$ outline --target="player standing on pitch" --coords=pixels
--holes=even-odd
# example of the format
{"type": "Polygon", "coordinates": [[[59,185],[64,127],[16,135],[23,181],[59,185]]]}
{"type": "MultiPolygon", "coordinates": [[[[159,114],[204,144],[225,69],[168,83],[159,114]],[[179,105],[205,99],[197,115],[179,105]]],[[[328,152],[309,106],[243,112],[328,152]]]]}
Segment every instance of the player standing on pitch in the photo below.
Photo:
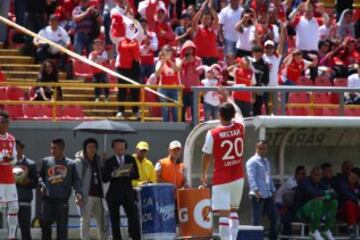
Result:
{"type": "Polygon", "coordinates": [[[8,236],[9,240],[16,239],[16,230],[18,222],[18,199],[16,186],[12,170],[13,169],[12,165],[16,162],[16,144],[15,139],[12,135],[7,132],[10,123],[9,116],[6,112],[1,111],[0,114],[0,207],[6,207],[8,216],[8,229],[9,227],[8,236]]]}
{"type": "Polygon", "coordinates": [[[220,238],[223,240],[235,240],[237,235],[238,226],[239,224],[237,211],[241,201],[244,182],[244,175],[242,163],[243,161],[243,156],[245,127],[243,118],[240,110],[229,96],[228,92],[224,88],[219,88],[219,92],[224,98],[225,102],[219,106],[219,115],[220,125],[208,131],[202,151],[203,151],[201,182],[203,186],[207,186],[207,173],[212,159],[214,159],[214,167],[211,205],[214,218],[219,218],[218,226],[213,227],[219,227],[220,238]]]}

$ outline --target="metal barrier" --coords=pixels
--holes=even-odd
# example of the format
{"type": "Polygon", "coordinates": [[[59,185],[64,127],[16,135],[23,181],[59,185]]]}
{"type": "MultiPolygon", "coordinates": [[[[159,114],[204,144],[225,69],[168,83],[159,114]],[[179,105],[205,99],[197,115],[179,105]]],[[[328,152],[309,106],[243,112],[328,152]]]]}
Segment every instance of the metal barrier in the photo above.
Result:
{"type": "MultiPolygon", "coordinates": [[[[332,104],[331,107],[335,106],[339,106],[340,110],[338,115],[343,116],[344,114],[344,92],[360,92],[360,88],[334,87],[328,87],[306,86],[288,86],[266,87],[245,87],[237,86],[235,87],[225,87],[227,90],[232,91],[248,92],[257,93],[262,93],[266,92],[273,93],[274,96],[272,104],[272,108],[277,110],[279,105],[281,108],[280,115],[286,115],[286,107],[301,107],[306,106],[319,107],[323,107],[327,104],[308,103],[310,104],[286,104],[286,97],[287,93],[292,92],[328,92],[335,93],[339,94],[339,104],[332,104]],[[278,97],[280,94],[280,102],[278,97]]],[[[193,126],[197,125],[199,121],[199,97],[201,92],[214,91],[218,91],[218,87],[205,87],[198,86],[192,87],[193,95],[193,106],[195,107],[194,114],[192,120],[193,126]]],[[[278,111],[273,111],[273,115],[278,115],[278,111]]],[[[360,105],[350,105],[353,107],[360,107],[360,105]]]]}
{"type": "Polygon", "coordinates": [[[55,121],[57,120],[56,116],[56,106],[74,105],[81,106],[123,106],[128,107],[137,106],[141,109],[141,113],[140,120],[144,122],[145,115],[145,111],[144,111],[146,107],[175,107],[179,110],[177,111],[178,117],[178,122],[180,122],[182,118],[183,94],[183,86],[165,85],[161,86],[157,85],[147,85],[121,84],[99,83],[51,83],[29,82],[0,82],[0,86],[33,87],[41,86],[52,87],[72,87],[87,88],[91,87],[104,88],[111,88],[115,87],[120,88],[140,88],[140,102],[105,102],[83,101],[60,101],[56,99],[56,94],[53,94],[51,101],[41,101],[19,100],[0,100],[0,105],[21,105],[25,104],[34,105],[49,105],[53,106],[52,113],[52,120],[55,121]],[[165,89],[176,89],[178,92],[178,101],[170,102],[146,102],[145,95],[145,88],[154,89],[164,88],[165,89]]]}

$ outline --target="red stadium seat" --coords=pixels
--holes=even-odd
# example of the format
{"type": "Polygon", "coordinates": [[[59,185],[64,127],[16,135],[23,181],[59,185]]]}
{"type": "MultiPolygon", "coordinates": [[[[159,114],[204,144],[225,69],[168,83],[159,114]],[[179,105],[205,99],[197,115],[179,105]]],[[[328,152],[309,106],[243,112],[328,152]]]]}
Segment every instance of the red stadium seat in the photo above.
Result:
{"type": "Polygon", "coordinates": [[[360,108],[352,107],[345,107],[344,111],[344,115],[347,116],[354,116],[359,117],[360,115],[360,108]]]}
{"type": "MultiPolygon", "coordinates": [[[[43,108],[44,118],[52,119],[53,113],[53,106],[49,105],[44,105],[43,108]]],[[[56,118],[63,118],[63,110],[62,106],[56,106],[56,118]]]]}
{"type": "Polygon", "coordinates": [[[88,80],[92,78],[93,72],[93,67],[76,59],[74,59],[73,67],[74,69],[74,73],[75,77],[84,77],[88,80]]]}
{"type": "Polygon", "coordinates": [[[309,115],[309,109],[306,107],[290,107],[292,108],[287,108],[287,112],[286,110],[287,115],[294,116],[305,116],[309,115]]]}
{"type": "Polygon", "coordinates": [[[80,106],[64,106],[63,110],[63,114],[64,118],[69,119],[81,119],[85,118],[85,113],[84,115],[83,108],[80,106]]]}
{"type": "Polygon", "coordinates": [[[304,86],[312,86],[314,85],[312,80],[306,77],[302,76],[300,77],[299,78],[297,82],[297,85],[304,86]]]}
{"type": "Polygon", "coordinates": [[[329,104],[331,103],[330,98],[328,94],[329,93],[318,92],[314,92],[312,93],[313,103],[316,104],[329,104]]]}
{"type": "Polygon", "coordinates": [[[318,86],[332,86],[332,84],[329,78],[322,76],[318,77],[315,80],[315,85],[318,86]]]}
{"type": "Polygon", "coordinates": [[[322,115],[327,116],[339,116],[339,109],[337,108],[325,108],[324,110],[324,114],[322,115]]]}
{"type": "Polygon", "coordinates": [[[2,87],[0,87],[0,100],[7,100],[6,92],[6,88],[2,87]]]}
{"type": "Polygon", "coordinates": [[[335,78],[334,81],[334,86],[343,87],[347,87],[348,83],[347,78],[335,78]]]}
{"type": "Polygon", "coordinates": [[[11,119],[18,119],[23,117],[24,115],[23,110],[23,106],[21,105],[5,105],[5,108],[4,108],[6,112],[10,115],[11,119]]]}
{"type": "Polygon", "coordinates": [[[43,106],[41,105],[36,105],[24,104],[24,108],[23,106],[24,112],[24,118],[31,119],[45,118],[44,117],[43,106]]]}
{"type": "Polygon", "coordinates": [[[7,99],[12,100],[23,100],[24,98],[24,90],[18,87],[14,86],[10,86],[6,88],[6,93],[7,99]]]}
{"type": "Polygon", "coordinates": [[[314,107],[313,112],[313,116],[323,116],[324,114],[324,107],[314,107]]]}
{"type": "Polygon", "coordinates": [[[306,92],[293,92],[289,93],[289,103],[310,103],[310,94],[306,92]]]}

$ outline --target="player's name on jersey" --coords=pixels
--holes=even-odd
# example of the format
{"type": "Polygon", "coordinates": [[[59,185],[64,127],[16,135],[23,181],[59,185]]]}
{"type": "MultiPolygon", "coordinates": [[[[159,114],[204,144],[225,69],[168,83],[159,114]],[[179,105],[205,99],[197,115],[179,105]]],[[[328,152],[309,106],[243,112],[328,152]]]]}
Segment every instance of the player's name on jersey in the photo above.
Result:
{"type": "Polygon", "coordinates": [[[226,161],[224,163],[225,168],[226,167],[228,167],[240,164],[241,163],[241,159],[236,160],[226,161]]]}
{"type": "Polygon", "coordinates": [[[230,137],[239,136],[241,133],[240,129],[235,129],[233,130],[232,130],[224,132],[220,132],[219,135],[220,138],[226,138],[230,137]]]}

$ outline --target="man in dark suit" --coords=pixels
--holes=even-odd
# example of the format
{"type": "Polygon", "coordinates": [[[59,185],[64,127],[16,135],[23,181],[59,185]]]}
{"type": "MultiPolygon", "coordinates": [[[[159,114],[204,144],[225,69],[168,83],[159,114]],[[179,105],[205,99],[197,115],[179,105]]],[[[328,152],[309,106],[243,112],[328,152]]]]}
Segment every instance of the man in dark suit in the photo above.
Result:
{"type": "Polygon", "coordinates": [[[108,205],[112,227],[113,240],[121,240],[120,225],[120,213],[119,209],[122,204],[128,219],[128,224],[130,237],[134,240],[140,240],[140,230],[138,216],[131,181],[139,178],[138,169],[134,157],[125,153],[127,146],[126,140],[121,139],[116,139],[112,141],[112,148],[115,155],[105,161],[103,172],[103,180],[105,183],[110,181],[109,189],[106,195],[106,198],[108,205]]]}

